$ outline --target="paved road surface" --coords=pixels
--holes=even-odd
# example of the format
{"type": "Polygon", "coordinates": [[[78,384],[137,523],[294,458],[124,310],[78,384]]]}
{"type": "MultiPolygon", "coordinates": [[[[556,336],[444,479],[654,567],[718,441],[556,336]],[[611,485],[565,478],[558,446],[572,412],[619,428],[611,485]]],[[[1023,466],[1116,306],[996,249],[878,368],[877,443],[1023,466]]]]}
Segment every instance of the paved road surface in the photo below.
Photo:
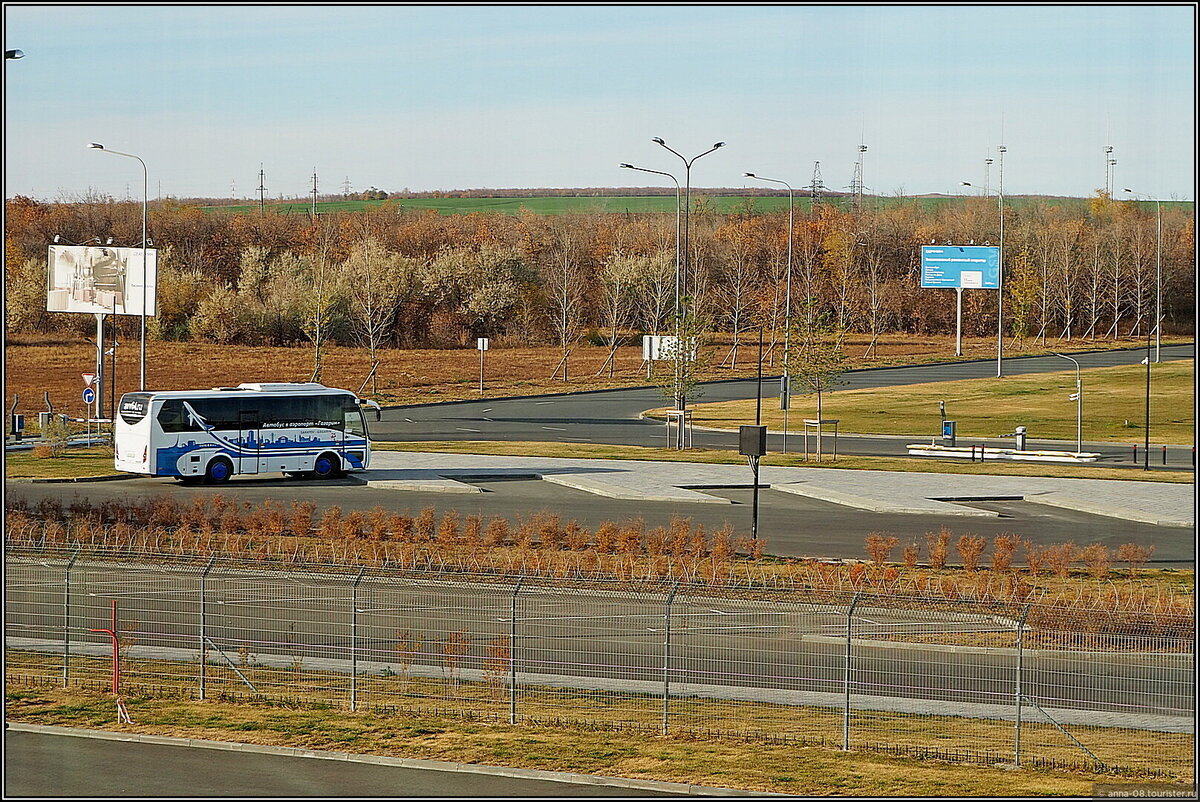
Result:
{"type": "Polygon", "coordinates": [[[659,791],[472,772],[445,771],[352,761],[115,740],[11,730],[5,732],[5,798],[24,797],[98,798],[113,797],[180,798],[211,797],[341,798],[368,797],[495,797],[666,796],[675,795],[659,791]]]}
{"type": "MultiPolygon", "coordinates": [[[[385,409],[381,420],[370,425],[373,439],[397,441],[464,440],[552,441],[653,446],[665,445],[665,428],[662,423],[638,420],[639,413],[666,404],[657,388],[615,390],[534,398],[446,403],[385,409]]],[[[840,389],[858,389],[966,379],[995,377],[995,360],[908,367],[861,370],[846,373],[840,389]]],[[[890,456],[907,455],[905,447],[917,434],[900,437],[839,437],[839,453],[890,456]]],[[[700,403],[755,398],[757,384],[753,379],[705,384],[700,403]]],[[[1083,353],[1076,356],[1082,368],[1137,364],[1145,357],[1143,349],[1083,353]]],[[[1030,357],[1004,360],[1006,376],[1060,371],[1071,364],[1054,357],[1030,357]]],[[[1086,449],[1103,453],[1106,465],[1133,467],[1132,451],[1127,445],[1085,444],[1086,449]]],[[[694,435],[695,447],[736,450],[736,434],[698,431],[694,435]]],[[[1194,358],[1194,345],[1162,347],[1163,361],[1194,358]]],[[[1168,455],[1168,466],[1191,469],[1191,453],[1177,448],[1168,455]]],[[[763,380],[764,404],[777,404],[779,380],[777,376],[763,380]]],[[[1030,440],[1031,446],[1073,450],[1075,442],[1030,440]]],[[[1151,432],[1152,466],[1161,465],[1161,451],[1151,432]]],[[[789,451],[803,450],[802,437],[789,436],[789,451]]],[[[772,435],[769,447],[774,452],[782,449],[782,436],[772,435]]],[[[928,439],[937,425],[936,410],[931,410],[931,431],[920,436],[928,439]]],[[[987,445],[1012,447],[1013,440],[989,440],[987,445]]],[[[978,444],[984,441],[960,438],[960,445],[978,444]]],[[[793,430],[801,422],[792,421],[793,430]]]]}

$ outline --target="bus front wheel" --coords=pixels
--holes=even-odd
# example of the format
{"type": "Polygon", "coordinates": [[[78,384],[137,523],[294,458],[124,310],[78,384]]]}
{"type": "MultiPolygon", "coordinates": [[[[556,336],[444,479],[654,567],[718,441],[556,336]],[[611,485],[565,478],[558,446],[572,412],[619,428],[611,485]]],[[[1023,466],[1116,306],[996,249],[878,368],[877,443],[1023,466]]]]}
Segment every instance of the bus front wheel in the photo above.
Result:
{"type": "Polygon", "coordinates": [[[312,473],[312,477],[320,480],[333,478],[339,475],[339,461],[335,455],[328,453],[323,453],[316,459],[312,473]]]}
{"type": "Polygon", "coordinates": [[[228,482],[233,472],[233,466],[226,458],[218,458],[211,461],[206,469],[205,480],[206,484],[222,484],[228,482]]]}

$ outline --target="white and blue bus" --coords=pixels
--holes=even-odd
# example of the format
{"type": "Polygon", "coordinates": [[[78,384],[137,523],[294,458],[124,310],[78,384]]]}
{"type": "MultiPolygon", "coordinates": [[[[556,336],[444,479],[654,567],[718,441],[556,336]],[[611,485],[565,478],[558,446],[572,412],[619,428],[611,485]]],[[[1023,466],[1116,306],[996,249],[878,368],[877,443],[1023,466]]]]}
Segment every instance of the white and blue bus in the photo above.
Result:
{"type": "Polygon", "coordinates": [[[224,483],[233,475],[276,473],[324,479],[369,467],[371,448],[362,406],[380,407],[374,402],[359,400],[354,393],[313,383],[244,383],[236,387],[205,390],[126,393],[121,399],[114,427],[115,465],[117,470],[152,476],[175,477],[185,482],[224,483]]]}

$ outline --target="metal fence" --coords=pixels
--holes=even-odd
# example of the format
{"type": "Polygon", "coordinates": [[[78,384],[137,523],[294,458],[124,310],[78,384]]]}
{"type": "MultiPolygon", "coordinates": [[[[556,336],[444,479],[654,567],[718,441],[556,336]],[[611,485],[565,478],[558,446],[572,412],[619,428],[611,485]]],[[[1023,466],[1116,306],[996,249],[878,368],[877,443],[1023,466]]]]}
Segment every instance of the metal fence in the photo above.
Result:
{"type": "Polygon", "coordinates": [[[116,630],[123,694],[330,704],[352,710],[441,712],[516,724],[567,724],[716,737],[726,736],[992,763],[1035,763],[1191,778],[1193,774],[1194,648],[1191,620],[1178,616],[1115,617],[1057,607],[844,592],[611,581],[563,581],[360,569],[294,571],[235,561],[114,560],[65,554],[10,551],[6,556],[6,650],[8,683],[105,686],[111,681],[115,650],[107,629],[116,630]]]}

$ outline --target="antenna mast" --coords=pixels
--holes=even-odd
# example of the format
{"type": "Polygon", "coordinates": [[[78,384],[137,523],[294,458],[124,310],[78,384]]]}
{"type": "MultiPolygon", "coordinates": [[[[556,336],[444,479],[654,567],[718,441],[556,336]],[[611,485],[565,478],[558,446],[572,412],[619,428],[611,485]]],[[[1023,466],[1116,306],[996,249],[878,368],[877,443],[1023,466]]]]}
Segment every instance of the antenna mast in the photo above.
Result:
{"type": "Polygon", "coordinates": [[[313,185],[311,192],[312,196],[312,216],[315,221],[316,217],[316,204],[318,188],[316,171],[314,166],[314,172],[312,177],[313,185]]]}
{"type": "Polygon", "coordinates": [[[865,144],[859,144],[858,149],[859,157],[855,164],[853,176],[850,187],[854,208],[861,208],[864,188],[863,179],[863,165],[864,155],[868,148],[865,144]]]}
{"type": "Polygon", "coordinates": [[[265,196],[266,190],[264,181],[265,175],[261,162],[260,164],[259,178],[260,178],[258,190],[260,197],[260,214],[265,213],[265,196]]]}

